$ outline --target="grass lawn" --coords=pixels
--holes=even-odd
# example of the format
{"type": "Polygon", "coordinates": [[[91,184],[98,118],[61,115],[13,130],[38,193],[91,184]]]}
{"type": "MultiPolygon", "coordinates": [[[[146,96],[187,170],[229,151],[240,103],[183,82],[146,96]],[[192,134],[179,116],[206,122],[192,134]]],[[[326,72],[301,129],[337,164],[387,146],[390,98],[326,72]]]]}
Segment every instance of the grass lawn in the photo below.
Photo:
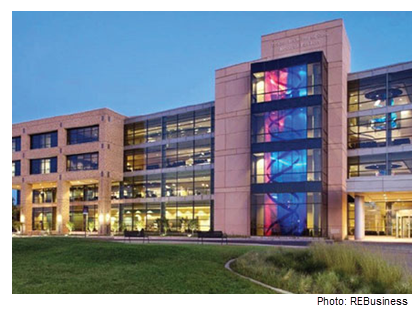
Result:
{"type": "Polygon", "coordinates": [[[267,251],[275,248],[256,247],[193,245],[128,244],[88,240],[77,238],[48,238],[13,238],[13,243],[12,289],[13,293],[269,293],[270,291],[254,284],[235,275],[224,268],[225,263],[232,258],[236,258],[250,251],[267,251]]]}
{"type": "Polygon", "coordinates": [[[232,269],[244,275],[248,276],[272,286],[287,290],[294,293],[371,293],[375,294],[382,293],[401,293],[408,294],[412,293],[412,278],[399,267],[389,264],[378,255],[370,252],[360,247],[352,247],[339,244],[328,245],[324,244],[316,244],[307,249],[299,250],[279,249],[252,251],[238,258],[232,265],[232,269]]]}

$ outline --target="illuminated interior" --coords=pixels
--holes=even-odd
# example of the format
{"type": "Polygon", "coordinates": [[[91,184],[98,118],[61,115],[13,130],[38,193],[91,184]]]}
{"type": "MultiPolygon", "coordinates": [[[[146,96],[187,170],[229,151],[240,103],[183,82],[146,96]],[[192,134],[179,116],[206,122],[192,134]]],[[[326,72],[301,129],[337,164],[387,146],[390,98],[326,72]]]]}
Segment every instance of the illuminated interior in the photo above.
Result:
{"type": "Polygon", "coordinates": [[[315,64],[300,65],[274,70],[263,72],[258,72],[253,74],[253,93],[256,103],[285,99],[308,96],[316,94],[320,94],[321,74],[320,63],[313,63],[315,64]]]}

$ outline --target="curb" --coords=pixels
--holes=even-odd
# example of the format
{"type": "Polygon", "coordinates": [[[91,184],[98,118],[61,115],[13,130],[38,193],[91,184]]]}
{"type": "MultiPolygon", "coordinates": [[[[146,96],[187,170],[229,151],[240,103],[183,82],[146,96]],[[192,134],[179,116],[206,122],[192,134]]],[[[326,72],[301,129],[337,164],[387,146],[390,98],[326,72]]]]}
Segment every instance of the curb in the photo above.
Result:
{"type": "Polygon", "coordinates": [[[237,259],[231,259],[225,264],[225,268],[238,276],[248,280],[258,285],[262,286],[275,292],[281,294],[292,294],[294,293],[277,288],[271,286],[246,276],[240,274],[231,269],[230,265],[237,259]]]}

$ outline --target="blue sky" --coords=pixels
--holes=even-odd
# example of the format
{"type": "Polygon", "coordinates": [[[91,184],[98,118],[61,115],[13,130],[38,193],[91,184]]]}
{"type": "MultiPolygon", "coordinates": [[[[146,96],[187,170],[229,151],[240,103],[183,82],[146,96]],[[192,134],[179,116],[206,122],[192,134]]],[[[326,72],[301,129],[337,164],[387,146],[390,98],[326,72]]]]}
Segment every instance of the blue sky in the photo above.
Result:
{"type": "Polygon", "coordinates": [[[276,12],[216,13],[209,12],[191,13],[96,12],[13,12],[13,123],[104,107],[108,107],[122,114],[130,116],[144,114],[176,107],[214,100],[214,71],[219,68],[260,58],[260,35],[343,17],[352,48],[352,72],[412,60],[412,13],[407,12],[381,13],[276,12]]]}

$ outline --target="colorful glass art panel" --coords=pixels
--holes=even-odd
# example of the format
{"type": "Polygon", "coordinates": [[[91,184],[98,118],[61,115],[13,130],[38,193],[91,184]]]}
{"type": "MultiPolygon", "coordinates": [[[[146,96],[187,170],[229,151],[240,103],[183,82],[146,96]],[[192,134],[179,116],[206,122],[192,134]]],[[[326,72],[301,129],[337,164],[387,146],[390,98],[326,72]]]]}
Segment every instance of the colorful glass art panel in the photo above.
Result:
{"type": "Polygon", "coordinates": [[[279,193],[275,194],[265,194],[264,227],[264,236],[279,235],[293,235],[298,236],[302,235],[307,228],[306,193],[279,193]]]}

